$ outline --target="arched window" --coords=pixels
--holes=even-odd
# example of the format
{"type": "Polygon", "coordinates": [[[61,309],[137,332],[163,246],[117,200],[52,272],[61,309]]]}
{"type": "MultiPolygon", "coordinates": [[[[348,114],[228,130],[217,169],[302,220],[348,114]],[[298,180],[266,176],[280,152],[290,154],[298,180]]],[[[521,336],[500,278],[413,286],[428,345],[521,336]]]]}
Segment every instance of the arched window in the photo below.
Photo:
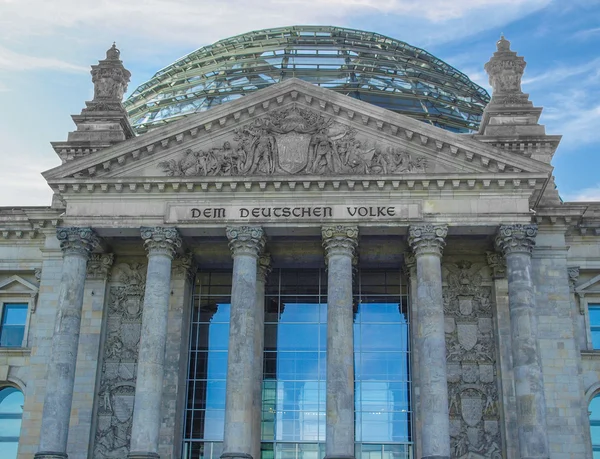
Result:
{"type": "Polygon", "coordinates": [[[0,457],[4,459],[16,459],[21,427],[24,399],[23,393],[18,389],[11,387],[5,387],[0,390],[0,457]]]}

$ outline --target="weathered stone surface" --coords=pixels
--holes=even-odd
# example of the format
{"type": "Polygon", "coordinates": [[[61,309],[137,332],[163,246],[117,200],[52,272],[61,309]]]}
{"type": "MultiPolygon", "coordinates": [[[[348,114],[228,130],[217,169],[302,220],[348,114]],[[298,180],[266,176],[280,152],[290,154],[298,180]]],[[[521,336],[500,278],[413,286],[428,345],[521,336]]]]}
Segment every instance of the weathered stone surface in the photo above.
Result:
{"type": "Polygon", "coordinates": [[[142,316],[142,323],[137,370],[136,384],[130,447],[130,455],[158,454],[159,433],[161,422],[161,404],[165,354],[172,260],[181,242],[178,232],[173,228],[156,227],[158,228],[142,228],[141,233],[148,256],[148,264],[142,316]]]}
{"type": "Polygon", "coordinates": [[[519,441],[520,457],[550,458],[546,422],[546,407],[537,330],[536,306],[532,276],[531,254],[534,248],[537,225],[508,225],[500,227],[496,242],[497,247],[506,256],[513,359],[519,441]]]}
{"type": "Polygon", "coordinates": [[[97,400],[96,431],[94,436],[93,459],[107,459],[113,457],[126,457],[130,446],[137,373],[136,372],[142,324],[143,303],[147,272],[145,260],[128,259],[129,263],[116,263],[108,290],[103,356],[100,362],[101,373],[100,382],[96,396],[97,400]]]}
{"type": "Polygon", "coordinates": [[[228,227],[226,231],[233,259],[233,267],[230,322],[225,411],[225,423],[222,458],[244,457],[252,459],[251,453],[256,446],[252,436],[255,429],[255,406],[254,395],[256,391],[256,366],[263,357],[257,355],[258,344],[256,335],[257,307],[257,294],[258,286],[257,277],[259,265],[258,260],[265,244],[265,236],[261,227],[228,227]]]}
{"type": "Polygon", "coordinates": [[[98,238],[90,228],[57,228],[57,237],[64,255],[61,278],[61,288],[58,300],[50,360],[48,370],[47,383],[53,390],[46,392],[42,417],[42,424],[38,457],[43,457],[50,453],[58,455],[66,455],[68,434],[79,339],[87,261],[91,252],[98,244],[98,238]]]}
{"type": "Polygon", "coordinates": [[[418,367],[420,391],[421,445],[423,457],[450,457],[450,430],[448,412],[448,396],[444,318],[442,288],[441,257],[447,233],[447,226],[425,224],[409,227],[408,241],[416,257],[418,321],[416,325],[416,342],[420,362],[418,367]]]}
{"type": "Polygon", "coordinates": [[[358,241],[358,228],[354,226],[322,227],[323,245],[325,249],[328,279],[327,304],[327,365],[326,418],[326,459],[354,457],[354,367],[353,344],[353,313],[352,280],[353,260],[358,241]]]}
{"type": "Polygon", "coordinates": [[[451,446],[452,457],[461,458],[470,454],[492,459],[501,459],[503,442],[500,426],[500,410],[496,366],[495,334],[492,324],[493,307],[491,287],[484,285],[483,272],[483,263],[476,264],[460,258],[456,263],[444,263],[446,287],[444,289],[444,312],[446,320],[451,325],[446,327],[446,347],[448,367],[448,381],[451,446]]]}

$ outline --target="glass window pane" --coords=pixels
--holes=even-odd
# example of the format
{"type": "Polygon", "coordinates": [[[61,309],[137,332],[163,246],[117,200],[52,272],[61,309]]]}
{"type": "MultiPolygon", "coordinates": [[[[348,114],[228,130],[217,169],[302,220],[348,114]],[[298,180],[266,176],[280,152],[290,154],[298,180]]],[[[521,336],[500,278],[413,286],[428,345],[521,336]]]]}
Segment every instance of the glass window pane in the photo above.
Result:
{"type": "Polygon", "coordinates": [[[0,443],[0,456],[4,459],[16,459],[17,455],[18,439],[20,435],[21,425],[21,419],[23,410],[24,398],[22,392],[17,389],[10,387],[6,387],[0,390],[0,436],[4,437],[0,443]]]}
{"type": "Polygon", "coordinates": [[[593,326],[600,326],[600,305],[589,305],[589,312],[590,324],[593,326]]]}
{"type": "Polygon", "coordinates": [[[592,337],[592,343],[593,349],[600,349],[600,330],[598,329],[592,329],[591,333],[592,337]]]}
{"type": "Polygon", "coordinates": [[[4,312],[3,325],[25,325],[26,321],[27,311],[28,306],[25,304],[15,304],[5,303],[4,306],[4,312]]]}

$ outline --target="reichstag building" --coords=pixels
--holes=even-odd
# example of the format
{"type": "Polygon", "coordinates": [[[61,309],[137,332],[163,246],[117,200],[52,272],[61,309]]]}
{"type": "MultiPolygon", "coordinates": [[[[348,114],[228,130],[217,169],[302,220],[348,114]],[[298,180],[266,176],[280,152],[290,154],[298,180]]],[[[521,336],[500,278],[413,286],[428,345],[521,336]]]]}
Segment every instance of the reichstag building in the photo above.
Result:
{"type": "Polygon", "coordinates": [[[94,96],[73,119],[76,128],[52,145],[63,164],[42,174],[54,193],[50,207],[0,208],[0,455],[1,459],[590,459],[600,457],[600,203],[562,202],[554,182],[551,161],[561,139],[539,123],[542,112],[520,88],[526,64],[504,37],[490,47],[490,60],[484,65],[493,89],[491,96],[462,73],[424,50],[379,34],[335,27],[298,26],[250,32],[203,47],[161,70],[123,101],[131,75],[114,44],[91,70],[94,96]]]}

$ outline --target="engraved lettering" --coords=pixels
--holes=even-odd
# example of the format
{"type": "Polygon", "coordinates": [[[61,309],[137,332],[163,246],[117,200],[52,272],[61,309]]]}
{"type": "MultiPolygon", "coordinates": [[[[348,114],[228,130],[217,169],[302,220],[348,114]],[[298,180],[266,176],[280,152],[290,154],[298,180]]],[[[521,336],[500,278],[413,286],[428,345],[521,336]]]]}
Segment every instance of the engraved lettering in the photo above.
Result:
{"type": "Polygon", "coordinates": [[[194,218],[199,218],[201,213],[200,209],[196,208],[192,208],[191,211],[191,217],[194,218]]]}
{"type": "Polygon", "coordinates": [[[247,218],[249,215],[249,210],[245,208],[241,208],[240,211],[240,218],[247,218]]]}

